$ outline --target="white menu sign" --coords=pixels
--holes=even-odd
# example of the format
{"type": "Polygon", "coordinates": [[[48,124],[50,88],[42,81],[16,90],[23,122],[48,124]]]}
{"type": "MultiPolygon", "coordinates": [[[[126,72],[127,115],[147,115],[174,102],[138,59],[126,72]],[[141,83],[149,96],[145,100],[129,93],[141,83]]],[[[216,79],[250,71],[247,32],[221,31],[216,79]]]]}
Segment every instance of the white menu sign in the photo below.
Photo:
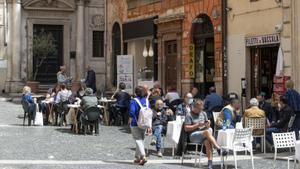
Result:
{"type": "Polygon", "coordinates": [[[133,56],[131,55],[118,55],[117,58],[117,81],[118,85],[122,82],[126,84],[126,90],[129,94],[133,94],[133,81],[134,83],[133,74],[133,56]]]}

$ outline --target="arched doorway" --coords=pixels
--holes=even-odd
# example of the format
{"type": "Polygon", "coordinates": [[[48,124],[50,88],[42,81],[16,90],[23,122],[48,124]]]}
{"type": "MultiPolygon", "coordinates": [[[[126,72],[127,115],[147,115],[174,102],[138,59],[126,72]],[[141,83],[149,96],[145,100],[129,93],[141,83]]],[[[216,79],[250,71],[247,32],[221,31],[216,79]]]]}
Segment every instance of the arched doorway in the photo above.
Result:
{"type": "Polygon", "coordinates": [[[198,88],[201,94],[205,95],[208,94],[208,90],[210,87],[215,85],[214,83],[215,69],[214,46],[214,28],[209,16],[205,15],[206,14],[201,14],[201,15],[194,19],[192,26],[192,41],[195,46],[195,73],[194,86],[198,88]]]}
{"type": "Polygon", "coordinates": [[[121,54],[121,31],[119,23],[114,23],[112,31],[112,64],[111,66],[113,78],[112,76],[113,84],[113,86],[117,86],[117,65],[116,67],[117,61],[117,56],[121,54]]]}

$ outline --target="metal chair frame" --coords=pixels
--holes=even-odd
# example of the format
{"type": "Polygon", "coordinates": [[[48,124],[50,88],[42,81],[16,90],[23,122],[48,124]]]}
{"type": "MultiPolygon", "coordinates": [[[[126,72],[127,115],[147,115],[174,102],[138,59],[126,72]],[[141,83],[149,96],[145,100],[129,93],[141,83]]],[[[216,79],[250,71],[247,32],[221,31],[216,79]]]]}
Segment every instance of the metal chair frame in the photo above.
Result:
{"type": "MultiPolygon", "coordinates": [[[[235,169],[237,169],[237,152],[243,152],[247,151],[250,152],[251,159],[252,165],[252,169],[254,169],[253,151],[252,146],[252,133],[253,129],[251,128],[246,128],[242,129],[235,129],[235,132],[232,147],[222,147],[221,152],[222,155],[223,153],[223,149],[234,151],[233,152],[235,164],[235,169]]],[[[223,169],[224,164],[226,169],[227,167],[227,165],[225,163],[224,156],[222,156],[221,159],[221,169],[223,169]]]]}
{"type": "MultiPolygon", "coordinates": [[[[296,143],[296,139],[295,132],[288,132],[284,133],[272,133],[272,137],[273,137],[275,153],[274,156],[273,169],[275,169],[276,166],[277,152],[278,149],[293,148],[295,148],[296,143]]],[[[287,157],[284,158],[286,158],[288,162],[288,166],[287,169],[289,169],[289,164],[291,160],[294,160],[294,169],[296,166],[296,161],[295,156],[291,156],[287,157]]]]}
{"type": "Polygon", "coordinates": [[[260,135],[256,135],[255,133],[252,134],[253,138],[261,138],[262,142],[261,143],[261,152],[266,153],[266,118],[246,118],[245,121],[245,127],[248,128],[252,128],[254,130],[262,130],[263,132],[264,133],[260,135]]]}

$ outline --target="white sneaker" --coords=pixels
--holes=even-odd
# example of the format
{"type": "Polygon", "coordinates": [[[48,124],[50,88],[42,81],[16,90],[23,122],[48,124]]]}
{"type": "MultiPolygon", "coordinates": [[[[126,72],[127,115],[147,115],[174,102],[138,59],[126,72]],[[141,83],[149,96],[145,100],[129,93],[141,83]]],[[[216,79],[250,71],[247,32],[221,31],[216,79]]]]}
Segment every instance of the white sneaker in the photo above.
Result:
{"type": "Polygon", "coordinates": [[[158,151],[157,155],[159,156],[157,157],[163,157],[163,153],[162,155],[161,151],[158,151]]]}

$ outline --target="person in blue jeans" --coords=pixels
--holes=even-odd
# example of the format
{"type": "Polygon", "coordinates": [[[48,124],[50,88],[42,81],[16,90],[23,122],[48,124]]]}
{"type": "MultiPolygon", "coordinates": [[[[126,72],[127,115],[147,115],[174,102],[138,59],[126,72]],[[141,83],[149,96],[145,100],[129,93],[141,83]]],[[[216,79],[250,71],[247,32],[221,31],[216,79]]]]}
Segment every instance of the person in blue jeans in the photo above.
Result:
{"type": "MultiPolygon", "coordinates": [[[[136,144],[135,157],[134,163],[136,164],[143,165],[148,162],[147,161],[145,150],[144,142],[146,130],[138,127],[138,123],[137,125],[140,109],[141,109],[138,103],[135,99],[132,99],[130,103],[129,119],[130,129],[131,127],[131,132],[136,144]]],[[[139,86],[135,88],[135,97],[145,108],[147,104],[148,106],[148,108],[150,108],[148,99],[146,97],[146,91],[143,86],[139,86]],[[148,101],[148,105],[147,103],[148,101]]],[[[150,133],[151,129],[148,129],[147,132],[150,133]]]]}
{"type": "Polygon", "coordinates": [[[161,150],[161,144],[162,134],[165,133],[167,124],[172,118],[173,113],[172,110],[164,108],[164,102],[160,99],[156,101],[155,108],[153,111],[153,119],[152,128],[155,139],[152,140],[151,145],[156,145],[156,148],[158,157],[162,157],[163,156],[161,150]]]}
{"type": "Polygon", "coordinates": [[[272,146],[273,144],[273,142],[272,133],[276,133],[287,132],[288,130],[288,124],[291,118],[294,114],[294,112],[290,106],[288,106],[288,101],[286,97],[285,96],[281,96],[280,98],[280,102],[279,103],[281,108],[278,115],[279,116],[278,119],[280,119],[276,122],[271,124],[272,125],[267,126],[266,133],[266,139],[272,146]]]}

